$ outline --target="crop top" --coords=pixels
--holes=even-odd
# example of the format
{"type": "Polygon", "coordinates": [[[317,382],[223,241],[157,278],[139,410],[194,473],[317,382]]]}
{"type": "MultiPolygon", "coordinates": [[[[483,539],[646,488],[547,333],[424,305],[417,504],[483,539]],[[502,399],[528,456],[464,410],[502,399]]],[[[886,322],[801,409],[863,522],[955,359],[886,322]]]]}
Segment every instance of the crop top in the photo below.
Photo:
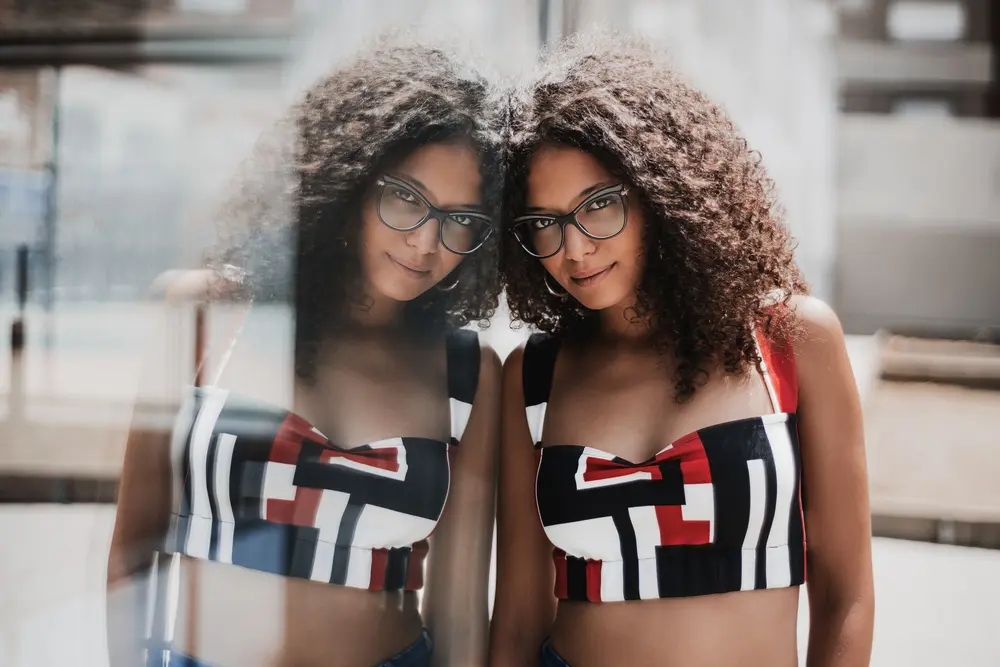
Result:
{"type": "Polygon", "coordinates": [[[338,447],[299,415],[213,387],[195,387],[184,403],[174,425],[171,446],[174,473],[173,510],[164,551],[280,575],[372,590],[416,590],[422,587],[427,540],[442,514],[449,493],[452,457],[468,423],[478,381],[480,351],[477,332],[458,330],[447,336],[447,379],[452,437],[447,442],[417,437],[395,437],[348,449],[338,447]]]}
{"type": "Polygon", "coordinates": [[[559,341],[554,337],[537,334],[528,339],[523,359],[523,386],[528,424],[537,455],[536,502],[542,526],[553,547],[556,575],[555,594],[558,599],[595,602],[686,597],[745,590],[797,586],[805,581],[805,532],[800,485],[801,458],[796,423],[798,387],[793,351],[774,347],[758,336],[762,373],[775,414],[735,420],[706,427],[675,440],[646,461],[632,462],[592,447],[559,444],[543,446],[541,439],[559,341]]]}

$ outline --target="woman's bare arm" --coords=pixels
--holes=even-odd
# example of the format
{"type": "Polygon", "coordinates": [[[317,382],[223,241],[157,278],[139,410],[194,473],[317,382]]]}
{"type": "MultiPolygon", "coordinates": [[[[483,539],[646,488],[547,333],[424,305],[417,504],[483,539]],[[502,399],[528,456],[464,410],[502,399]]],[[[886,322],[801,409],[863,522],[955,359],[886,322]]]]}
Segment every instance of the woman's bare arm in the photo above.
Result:
{"type": "Polygon", "coordinates": [[[799,382],[798,426],[802,445],[804,498],[806,507],[807,559],[810,626],[807,665],[811,667],[861,667],[869,665],[873,634],[874,599],[871,550],[871,529],[862,410],[840,322],[829,306],[813,298],[797,297],[792,303],[806,333],[795,348],[799,382]]]}
{"type": "Polygon", "coordinates": [[[145,365],[133,411],[119,483],[115,522],[108,558],[107,573],[106,621],[109,658],[111,667],[139,665],[145,639],[149,580],[154,554],[161,544],[168,526],[171,496],[170,430],[163,417],[170,400],[162,384],[168,374],[167,327],[170,319],[164,311],[154,324],[155,334],[150,344],[150,358],[145,365]]]}
{"type": "Polygon", "coordinates": [[[490,667],[520,667],[537,663],[541,643],[548,634],[555,615],[556,601],[554,594],[555,571],[552,561],[552,547],[544,533],[537,513],[534,487],[536,475],[535,455],[525,413],[522,384],[523,346],[512,352],[504,364],[498,508],[497,567],[496,598],[490,638],[490,667]]]}
{"type": "Polygon", "coordinates": [[[128,434],[119,486],[115,522],[107,563],[106,621],[109,658],[112,667],[133,667],[140,664],[146,633],[149,576],[155,553],[161,546],[168,527],[172,499],[170,445],[172,417],[180,405],[180,392],[193,373],[193,361],[178,342],[188,339],[178,329],[181,311],[197,301],[221,294],[222,282],[213,270],[168,272],[154,283],[153,289],[164,302],[152,325],[146,360],[139,380],[131,425],[128,434]]]}

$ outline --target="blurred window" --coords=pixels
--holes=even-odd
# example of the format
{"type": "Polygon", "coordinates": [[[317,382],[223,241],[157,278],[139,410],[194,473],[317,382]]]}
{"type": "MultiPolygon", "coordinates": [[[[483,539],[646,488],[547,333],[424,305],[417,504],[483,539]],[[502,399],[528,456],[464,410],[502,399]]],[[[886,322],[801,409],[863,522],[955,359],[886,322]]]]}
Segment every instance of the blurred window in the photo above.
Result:
{"type": "Polygon", "coordinates": [[[246,0],[179,0],[177,5],[180,12],[202,13],[224,15],[243,14],[247,9],[247,4],[246,0]]]}
{"type": "Polygon", "coordinates": [[[896,115],[914,116],[935,117],[941,118],[955,116],[955,110],[951,100],[940,98],[901,98],[894,101],[892,105],[892,113],[896,115]]]}
{"type": "Polygon", "coordinates": [[[955,41],[964,39],[967,28],[967,19],[965,5],[956,1],[948,2],[896,1],[890,6],[887,16],[887,35],[892,39],[907,41],[955,41]]]}

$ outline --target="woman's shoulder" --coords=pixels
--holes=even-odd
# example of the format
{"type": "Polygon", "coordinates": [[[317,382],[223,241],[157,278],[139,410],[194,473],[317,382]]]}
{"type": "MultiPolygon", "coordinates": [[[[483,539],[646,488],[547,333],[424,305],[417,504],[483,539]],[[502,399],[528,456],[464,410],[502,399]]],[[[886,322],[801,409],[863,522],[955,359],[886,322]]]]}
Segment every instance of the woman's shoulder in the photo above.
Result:
{"type": "Polygon", "coordinates": [[[515,371],[519,372],[526,364],[530,364],[548,356],[560,345],[561,338],[553,333],[536,332],[531,334],[507,354],[503,362],[504,374],[515,371]]]}
{"type": "Polygon", "coordinates": [[[833,369],[844,367],[844,362],[848,359],[845,335],[840,319],[833,308],[823,300],[810,295],[793,295],[787,302],[790,311],[794,317],[797,330],[793,343],[795,361],[800,378],[808,381],[808,377],[817,376],[821,380],[833,369]]]}
{"type": "Polygon", "coordinates": [[[820,341],[842,339],[844,334],[839,318],[833,308],[823,300],[809,294],[790,294],[783,290],[778,289],[761,296],[762,311],[770,318],[776,315],[784,319],[782,331],[788,334],[788,340],[798,350],[804,343],[806,347],[820,341]]]}
{"type": "Polygon", "coordinates": [[[531,399],[533,395],[540,393],[546,395],[551,384],[557,353],[562,340],[559,335],[546,333],[533,333],[507,355],[503,363],[502,381],[506,392],[515,392],[519,399],[531,399]]]}
{"type": "Polygon", "coordinates": [[[788,307],[802,331],[799,343],[814,343],[844,338],[844,332],[839,318],[835,311],[828,303],[814,296],[802,294],[797,294],[790,297],[787,302],[788,307]]]}

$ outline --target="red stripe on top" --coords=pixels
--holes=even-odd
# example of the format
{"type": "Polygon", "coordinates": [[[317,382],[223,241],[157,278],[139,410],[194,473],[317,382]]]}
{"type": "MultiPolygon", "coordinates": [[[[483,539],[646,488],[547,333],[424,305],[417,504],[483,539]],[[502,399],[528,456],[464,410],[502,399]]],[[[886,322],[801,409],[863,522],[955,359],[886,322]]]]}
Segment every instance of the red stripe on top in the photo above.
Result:
{"type": "Polygon", "coordinates": [[[598,560],[588,560],[586,564],[586,587],[587,599],[592,602],[601,602],[601,584],[602,580],[601,575],[602,561],[598,560]]]}
{"type": "Polygon", "coordinates": [[[388,562],[389,549],[373,549],[371,553],[372,561],[370,575],[369,590],[381,590],[384,588],[385,578],[388,562]]]}
{"type": "Polygon", "coordinates": [[[554,591],[557,599],[568,599],[568,579],[566,553],[562,549],[554,548],[553,553],[556,574],[554,591]]]}
{"type": "Polygon", "coordinates": [[[646,465],[634,465],[630,463],[622,463],[601,458],[588,456],[586,460],[586,468],[583,475],[584,481],[591,482],[625,476],[638,472],[648,472],[653,480],[662,480],[662,475],[656,462],[646,465]]]}
{"type": "Polygon", "coordinates": [[[294,500],[272,499],[267,499],[265,520],[278,523],[290,524],[300,526],[315,526],[318,508],[322,494],[322,489],[303,487],[296,487],[294,500]]]}
{"type": "Polygon", "coordinates": [[[290,464],[297,464],[303,442],[307,441],[319,443],[326,442],[313,430],[313,426],[297,415],[288,413],[278,430],[269,453],[268,460],[276,462],[290,464]]]}
{"type": "Polygon", "coordinates": [[[780,347],[764,336],[758,334],[757,338],[763,360],[767,367],[778,401],[777,409],[781,412],[788,413],[796,413],[798,400],[798,383],[794,351],[790,346],[780,347]]]}
{"type": "Polygon", "coordinates": [[[425,539],[416,543],[412,546],[408,561],[405,588],[407,590],[419,590],[423,584],[423,564],[428,551],[428,543],[425,539]]]}
{"type": "Polygon", "coordinates": [[[675,442],[672,447],[664,452],[659,458],[681,458],[680,465],[683,478],[685,484],[700,484],[712,482],[711,473],[708,459],[698,432],[694,432],[675,442]]]}
{"type": "Polygon", "coordinates": [[[268,460],[276,462],[290,464],[297,464],[303,438],[298,427],[299,418],[292,414],[288,414],[281,424],[270,449],[268,460]]]}
{"type": "Polygon", "coordinates": [[[399,447],[391,448],[365,449],[346,450],[327,449],[320,453],[320,461],[326,463],[333,459],[345,459],[358,464],[377,468],[397,473],[399,469],[399,447]]]}
{"type": "Polygon", "coordinates": [[[660,544],[664,546],[687,545],[701,545],[710,543],[710,533],[711,523],[705,520],[691,521],[684,521],[682,514],[682,506],[656,506],[655,511],[660,533],[660,544]]]}

